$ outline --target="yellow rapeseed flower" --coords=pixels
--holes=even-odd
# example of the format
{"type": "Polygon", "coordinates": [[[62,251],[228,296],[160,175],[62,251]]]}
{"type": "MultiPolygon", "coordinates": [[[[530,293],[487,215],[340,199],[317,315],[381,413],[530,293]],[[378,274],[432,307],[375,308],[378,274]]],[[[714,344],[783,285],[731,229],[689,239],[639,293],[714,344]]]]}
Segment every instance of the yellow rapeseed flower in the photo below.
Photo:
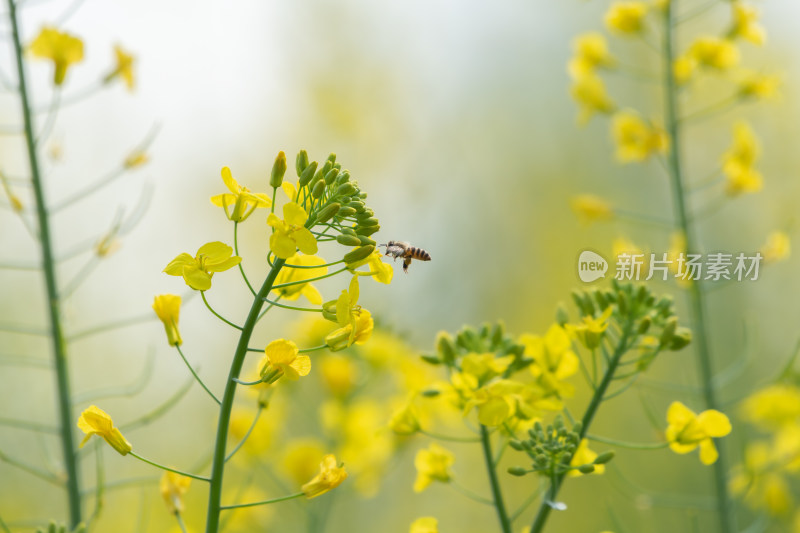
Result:
{"type": "Polygon", "coordinates": [[[36,38],[30,45],[29,50],[34,57],[51,60],[54,64],[54,84],[59,87],[64,81],[67,70],[70,66],[83,60],[83,42],[79,38],[51,27],[44,27],[36,38]]]}
{"type": "Polygon", "coordinates": [[[284,266],[277,275],[274,285],[278,286],[287,283],[294,283],[296,284],[272,290],[286,300],[296,300],[302,295],[306,297],[311,304],[318,305],[322,304],[322,295],[311,283],[298,283],[307,280],[322,276],[328,273],[328,266],[323,266],[326,262],[323,258],[312,255],[295,254],[286,259],[287,265],[295,265],[314,268],[292,268],[288,266],[284,266]]]}
{"type": "Polygon", "coordinates": [[[609,203],[602,198],[594,195],[584,194],[572,198],[570,202],[570,206],[581,222],[587,225],[596,221],[605,221],[613,219],[614,215],[613,209],[609,203]]]}
{"type": "Polygon", "coordinates": [[[582,322],[578,324],[565,324],[565,328],[567,332],[579,341],[582,345],[591,350],[599,346],[605,331],[609,325],[608,321],[614,309],[610,306],[597,318],[586,316],[582,317],[582,322]]]}
{"type": "Polygon", "coordinates": [[[437,519],[433,517],[420,517],[413,522],[410,526],[409,533],[437,533],[439,532],[437,519]]]}
{"type": "Polygon", "coordinates": [[[593,32],[580,35],[574,39],[573,43],[574,55],[568,64],[568,71],[573,78],[578,78],[581,76],[593,73],[597,68],[608,67],[612,67],[615,63],[614,59],[609,52],[605,37],[599,33],[593,32]]]}
{"type": "Polygon", "coordinates": [[[665,131],[661,128],[645,121],[636,112],[625,110],[615,114],[612,120],[611,131],[617,147],[616,156],[620,162],[625,163],[636,161],[643,161],[655,153],[665,153],[669,145],[669,141],[665,131]]]}
{"type": "MultiPolygon", "coordinates": [[[[598,454],[589,448],[587,439],[582,439],[571,460],[570,466],[577,467],[587,464],[592,464],[595,459],[597,458],[598,454]]],[[[603,464],[594,465],[593,474],[602,474],[605,470],[605,465],[603,464]]],[[[581,472],[576,469],[569,471],[568,476],[575,477],[583,475],[581,472]]]]}
{"type": "Polygon", "coordinates": [[[742,498],[748,506],[754,509],[764,509],[772,516],[784,515],[794,507],[790,486],[784,476],[787,472],[786,465],[786,458],[775,453],[775,449],[766,442],[749,443],[745,450],[743,464],[735,469],[729,483],[729,488],[733,494],[742,498]]]}
{"type": "Polygon", "coordinates": [[[412,435],[420,431],[421,427],[417,410],[414,404],[414,399],[416,395],[412,394],[402,406],[392,414],[389,424],[390,429],[397,435],[412,435]]]}
{"type": "Polygon", "coordinates": [[[383,254],[376,249],[366,258],[355,262],[347,264],[347,268],[354,274],[358,276],[371,276],[375,281],[386,284],[390,284],[393,278],[393,269],[391,264],[383,261],[383,254]],[[370,269],[365,272],[361,272],[354,270],[366,264],[370,269]]]}
{"type": "Polygon", "coordinates": [[[169,275],[182,276],[187,285],[193,289],[204,291],[210,289],[213,274],[227,270],[239,264],[243,258],[236,256],[232,256],[233,251],[231,247],[221,242],[215,241],[201,246],[194,258],[187,253],[180,254],[168,264],[163,271],[169,275]]]}
{"type": "Polygon", "coordinates": [[[703,464],[708,465],[712,464],[718,459],[718,453],[712,438],[724,437],[730,433],[732,428],[729,420],[726,415],[716,410],[706,410],[697,415],[680,402],[671,403],[667,413],[668,426],[666,430],[666,437],[671,449],[675,452],[681,454],[689,453],[700,446],[700,459],[703,464]]]}
{"type": "Polygon", "coordinates": [[[229,220],[236,222],[240,222],[246,220],[253,212],[256,208],[266,208],[272,205],[271,199],[266,194],[260,193],[251,193],[249,189],[240,185],[233,177],[229,167],[223,167],[221,171],[221,176],[224,183],[230,192],[210,197],[211,202],[215,205],[223,208],[229,220]],[[228,209],[232,204],[233,210],[228,209]]]}
{"type": "Polygon", "coordinates": [[[733,26],[730,31],[731,38],[741,38],[757,45],[763,45],[766,40],[766,33],[764,29],[758,22],[760,14],[756,8],[746,5],[741,2],[732,2],[733,20],[733,26]]]}
{"type": "Polygon", "coordinates": [[[525,348],[525,354],[535,360],[529,367],[532,374],[540,381],[542,386],[549,391],[556,392],[563,396],[568,396],[572,394],[572,386],[562,382],[579,371],[579,359],[572,349],[571,341],[565,329],[554,323],[543,337],[527,334],[520,335],[519,341],[525,348]]]}
{"type": "Polygon", "coordinates": [[[611,5],[605,16],[605,22],[607,27],[612,31],[621,34],[635,34],[641,32],[644,28],[644,20],[648,10],[648,6],[645,2],[635,1],[629,1],[625,2],[616,2],[611,5]]]}
{"type": "Polygon", "coordinates": [[[320,464],[320,472],[311,480],[302,486],[302,490],[308,499],[314,498],[323,494],[340,485],[347,477],[347,473],[342,465],[338,463],[334,455],[330,454],[324,456],[320,464]]]}
{"type": "Polygon", "coordinates": [[[282,464],[283,469],[287,474],[295,483],[300,484],[311,478],[316,474],[317,466],[325,455],[322,443],[316,439],[308,438],[292,440],[286,443],[286,451],[283,457],[282,464]]]}
{"type": "Polygon", "coordinates": [[[703,36],[698,38],[691,44],[688,54],[692,58],[700,65],[714,69],[724,71],[736,66],[740,58],[739,50],[733,42],[729,40],[717,37],[709,36],[703,36]]]}
{"type": "Polygon", "coordinates": [[[304,225],[308,218],[306,211],[295,202],[289,202],[283,205],[284,220],[280,220],[273,212],[268,215],[267,222],[274,230],[270,238],[270,248],[277,257],[285,259],[294,255],[298,248],[303,253],[309,255],[317,254],[318,249],[317,242],[312,233],[304,225]]]}
{"type": "Polygon", "coordinates": [[[734,126],[734,134],[733,145],[722,155],[722,169],[727,178],[726,191],[728,195],[733,196],[743,193],[758,192],[763,186],[763,177],[754,167],[760,155],[760,147],[755,134],[746,122],[738,121],[734,126]]]}
{"type": "Polygon", "coordinates": [[[133,91],[135,84],[135,80],[133,66],[135,60],[134,56],[128,53],[118,45],[114,45],[115,63],[115,68],[103,79],[104,83],[108,83],[119,77],[124,81],[128,90],[133,91]]]}
{"type": "Polygon", "coordinates": [[[571,96],[575,100],[579,107],[579,113],[578,120],[581,125],[586,124],[592,117],[596,113],[609,113],[614,110],[615,105],[608,96],[606,90],[603,80],[597,75],[593,73],[585,73],[577,77],[574,81],[571,87],[571,96]]]}
{"type": "Polygon", "coordinates": [[[190,486],[191,482],[191,478],[170,471],[166,471],[161,478],[159,486],[161,494],[165,502],[170,513],[177,514],[182,513],[184,509],[183,498],[190,486]]]}
{"type": "Polygon", "coordinates": [[[325,341],[331,351],[337,351],[348,347],[354,343],[360,345],[365,344],[371,336],[374,326],[374,321],[369,311],[362,307],[358,312],[354,322],[348,324],[341,328],[335,330],[325,337],[325,341]]]}
{"type": "Polygon", "coordinates": [[[777,75],[769,75],[747,70],[745,70],[741,79],[737,82],[738,86],[738,93],[740,97],[745,98],[760,99],[767,100],[775,97],[781,84],[781,77],[777,75]]]}
{"type": "Polygon", "coordinates": [[[749,421],[767,429],[774,429],[797,424],[800,419],[800,387],[787,384],[773,384],[757,391],[750,395],[744,402],[742,406],[742,414],[749,421]]]}
{"type": "Polygon", "coordinates": [[[308,375],[311,368],[311,363],[310,358],[306,355],[300,355],[297,347],[295,343],[291,341],[283,339],[278,339],[270,343],[265,349],[265,356],[261,364],[261,375],[266,383],[272,383],[283,376],[290,380],[297,380],[299,377],[308,375]]]}
{"type": "Polygon", "coordinates": [[[154,298],[153,308],[157,316],[163,322],[168,339],[169,345],[182,345],[182,339],[178,327],[179,316],[181,303],[181,298],[179,295],[167,294],[162,294],[154,298]]]}
{"type": "Polygon", "coordinates": [[[785,259],[790,255],[791,247],[791,243],[789,235],[782,231],[776,231],[769,234],[765,243],[760,250],[765,264],[773,263],[785,259]]]}
{"type": "Polygon", "coordinates": [[[128,454],[132,449],[131,445],[114,425],[110,416],[95,405],[92,405],[83,411],[78,420],[78,428],[82,430],[86,435],[79,447],[83,447],[93,435],[97,435],[102,438],[119,453],[124,456],[128,454]]]}
{"type": "Polygon", "coordinates": [[[417,471],[417,476],[413,488],[414,492],[421,492],[430,485],[433,481],[437,481],[447,483],[453,478],[450,469],[456,459],[453,453],[446,449],[435,443],[431,443],[428,449],[422,449],[417,452],[415,459],[415,467],[417,471]]]}
{"type": "Polygon", "coordinates": [[[320,372],[323,382],[331,393],[335,396],[340,397],[345,397],[352,391],[356,383],[358,373],[358,369],[352,358],[334,354],[326,354],[319,362],[320,372]]]}

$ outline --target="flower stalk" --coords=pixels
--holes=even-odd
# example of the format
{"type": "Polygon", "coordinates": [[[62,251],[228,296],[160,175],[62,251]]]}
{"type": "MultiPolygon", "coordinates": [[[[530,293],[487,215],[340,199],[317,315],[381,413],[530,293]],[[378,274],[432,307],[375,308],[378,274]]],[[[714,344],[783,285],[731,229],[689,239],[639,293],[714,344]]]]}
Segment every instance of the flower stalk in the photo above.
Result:
{"type": "Polygon", "coordinates": [[[266,298],[272,289],[275,280],[285,261],[284,259],[276,259],[261,288],[255,296],[246,320],[242,328],[238,344],[234,354],[222,399],[215,443],[209,493],[208,508],[206,526],[206,533],[218,533],[220,524],[220,513],[223,508],[221,504],[222,489],[226,455],[226,447],[233,404],[238,380],[248,349],[248,344],[266,298]]]}
{"type": "Polygon", "coordinates": [[[24,125],[24,133],[30,168],[32,185],[35,199],[38,228],[38,239],[42,255],[42,267],[45,278],[48,314],[56,378],[56,389],[61,445],[66,477],[66,486],[68,498],[69,520],[71,527],[77,526],[82,520],[81,495],[78,462],[75,447],[69,372],[66,354],[66,347],[61,320],[61,306],[58,291],[53,250],[50,231],[50,223],[41,176],[29,95],[23,60],[23,54],[16,2],[12,0],[7,0],[18,80],[18,91],[20,96],[24,125]]]}
{"type": "MultiPolygon", "coordinates": [[[[663,35],[665,124],[671,148],[668,153],[667,168],[670,176],[675,213],[679,227],[685,237],[687,254],[697,252],[695,229],[689,216],[681,157],[681,132],[677,96],[677,85],[673,68],[675,57],[675,39],[674,30],[677,23],[674,14],[674,2],[667,2],[664,9],[664,30],[663,35]]],[[[694,340],[704,401],[707,409],[720,409],[713,383],[713,369],[707,335],[707,328],[705,312],[705,299],[702,282],[699,280],[688,287],[688,293],[693,324],[694,340]]],[[[721,532],[726,533],[733,531],[732,508],[727,486],[726,475],[728,469],[724,450],[720,449],[718,460],[713,464],[717,510],[721,532]]]]}

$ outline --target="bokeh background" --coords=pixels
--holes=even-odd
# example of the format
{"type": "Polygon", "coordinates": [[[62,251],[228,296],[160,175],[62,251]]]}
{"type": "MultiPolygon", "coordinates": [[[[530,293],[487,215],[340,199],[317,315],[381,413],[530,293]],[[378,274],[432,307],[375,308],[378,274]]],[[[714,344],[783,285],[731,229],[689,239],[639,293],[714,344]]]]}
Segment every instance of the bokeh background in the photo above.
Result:
{"type": "MultiPolygon", "coordinates": [[[[275,153],[285,149],[290,159],[303,147],[318,161],[333,152],[369,194],[369,202],[382,222],[378,240],[403,239],[430,251],[432,263],[414,263],[407,277],[397,270],[391,286],[362,282],[362,304],[410,346],[409,358],[431,348],[436,331],[501,319],[512,333],[543,333],[578,282],[575,259],[587,247],[609,254],[613,238],[625,236],[646,250],[667,251],[669,232],[624,220],[585,228],[569,209],[569,198],[580,193],[598,193],[623,209],[669,219],[673,213],[666,176],[657,161],[623,167],[615,163],[606,119],[578,128],[565,67],[574,35],[601,28],[607,2],[296,1],[292,2],[72,2],[34,1],[24,10],[23,29],[28,39],[67,13],[63,27],[85,40],[85,61],[69,71],[66,93],[90,85],[110,67],[114,42],[136,53],[137,88],[129,95],[120,84],[60,111],[51,138],[64,155],[46,164],[47,197],[60,199],[112,169],[157,124],[148,164],[59,214],[54,225],[58,251],[98,239],[121,208],[132,213],[147,186],[153,193],[142,221],[65,304],[70,333],[108,322],[149,315],[153,294],[184,291],[181,281],[160,272],[175,255],[214,240],[232,241],[232,226],[207,198],[222,191],[219,168],[229,165],[239,182],[265,190],[275,153]]],[[[742,46],[745,61],[757,69],[783,73],[782,98],[768,104],[739,108],[705,123],[686,138],[689,169],[713,166],[730,142],[733,119],[748,117],[763,143],[764,192],[732,201],[701,222],[701,241],[708,250],[756,251],[772,229],[793,230],[800,190],[795,142],[799,130],[797,33],[800,4],[787,0],[760,3],[769,39],[766,47],[742,46]]],[[[626,531],[684,531],[691,523],[706,524],[711,472],[694,458],[663,451],[619,453],[614,471],[572,482],[562,494],[571,511],[553,516],[552,530],[597,531],[628,523],[626,531]]],[[[763,271],[759,281],[731,284],[710,296],[712,347],[717,369],[741,368],[721,396],[734,415],[735,402],[777,373],[797,342],[797,259],[792,257],[763,271]]],[[[494,510],[474,504],[447,486],[437,484],[421,494],[412,493],[414,452],[429,442],[420,436],[402,445],[372,498],[346,490],[334,497],[323,530],[404,532],[417,516],[436,515],[441,531],[478,532],[496,529],[494,510]]],[[[134,384],[153,353],[153,375],[137,396],[107,400],[101,405],[118,420],[133,419],[159,405],[186,381],[186,368],[163,341],[162,325],[152,320],[76,341],[70,348],[75,393],[134,384]]],[[[212,444],[216,420],[205,394],[196,386],[163,418],[126,436],[143,455],[186,468],[203,460],[212,444]]],[[[646,421],[645,407],[663,416],[670,401],[680,399],[697,410],[703,405],[693,392],[643,383],[602,409],[596,433],[647,442],[659,437],[646,421]]],[[[235,337],[195,299],[185,304],[180,321],[186,350],[212,388],[221,390],[235,337]]],[[[53,420],[54,380],[48,369],[15,364],[8,357],[0,368],[1,417],[53,420]]],[[[108,493],[96,531],[175,531],[154,482],[108,493]]],[[[33,519],[65,516],[63,493],[0,463],[0,516],[28,531],[33,519]]],[[[44,328],[42,279],[33,272],[1,271],[0,323],[44,328]]],[[[0,449],[46,465],[59,462],[55,439],[5,427],[0,430],[0,449]]],[[[18,220],[6,209],[0,211],[0,259],[35,262],[38,251],[18,220]]],[[[247,291],[233,272],[215,277],[211,300],[227,317],[243,317],[249,306],[247,291]]],[[[242,227],[242,255],[253,278],[263,272],[268,231],[258,213],[242,227]]],[[[658,117],[660,89],[626,79],[609,81],[615,99],[658,117]]],[[[662,356],[648,376],[652,382],[696,383],[691,350],[662,356]]],[[[464,486],[489,493],[478,447],[454,444],[456,474],[464,486]]],[[[305,508],[289,503],[273,506],[257,530],[304,531],[305,508]]],[[[0,332],[0,354],[48,358],[48,344],[41,337],[0,332]]],[[[0,162],[5,173],[23,176],[27,168],[20,138],[0,138],[0,162]]],[[[158,474],[105,449],[108,479],[158,474]]],[[[187,523],[191,531],[202,530],[206,490],[197,483],[187,497],[187,523]]],[[[257,334],[263,342],[286,335],[297,315],[276,312],[257,334]]],[[[652,53],[637,43],[615,40],[611,50],[631,63],[652,64],[652,53]]],[[[50,65],[29,63],[36,102],[48,102],[50,65]]],[[[515,508],[536,484],[531,477],[507,480],[507,497],[515,508]]],[[[19,124],[19,101],[8,91],[0,97],[0,123],[19,124]]],[[[283,421],[289,433],[314,433],[313,423],[296,412],[283,421]]],[[[7,21],[0,21],[2,70],[13,71],[7,21]]],[[[721,28],[728,20],[723,1],[696,27],[721,28]]],[[[749,429],[738,425],[726,444],[736,459],[749,429]]],[[[327,300],[336,297],[346,281],[338,277],[320,285],[327,300]]],[[[311,384],[303,394],[312,420],[320,394],[311,384]]],[[[81,268],[82,258],[63,263],[60,277],[67,281],[81,268]]],[[[675,293],[684,316],[684,304],[675,285],[654,282],[655,290],[675,293]]],[[[585,391],[575,397],[573,411],[581,412],[585,391]]],[[[713,101],[719,87],[699,86],[713,101]]],[[[518,529],[529,522],[532,510],[524,514],[518,529]]]]}

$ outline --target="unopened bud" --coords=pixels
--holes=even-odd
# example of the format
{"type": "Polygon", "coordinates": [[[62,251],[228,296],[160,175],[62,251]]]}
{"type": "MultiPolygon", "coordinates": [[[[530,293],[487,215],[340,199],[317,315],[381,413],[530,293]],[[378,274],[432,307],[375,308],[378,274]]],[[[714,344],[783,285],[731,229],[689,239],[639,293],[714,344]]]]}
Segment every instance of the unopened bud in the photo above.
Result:
{"type": "Polygon", "coordinates": [[[673,316],[666,320],[666,322],[663,328],[662,333],[660,339],[660,346],[666,346],[670,345],[676,330],[678,321],[677,317],[673,316]]]}
{"type": "Polygon", "coordinates": [[[348,182],[338,186],[335,192],[335,196],[342,196],[346,195],[351,196],[355,193],[355,188],[352,184],[348,182]]]}
{"type": "Polygon", "coordinates": [[[641,335],[646,333],[649,329],[652,323],[652,320],[649,315],[644,317],[643,317],[639,324],[637,331],[641,335]]]}
{"type": "Polygon", "coordinates": [[[336,179],[339,173],[339,171],[337,168],[333,168],[325,175],[324,180],[327,185],[329,185],[333,183],[336,179]]]}
{"type": "Polygon", "coordinates": [[[599,455],[593,462],[593,463],[598,465],[605,464],[609,462],[613,459],[615,455],[615,451],[608,451],[599,455]]]}
{"type": "Polygon", "coordinates": [[[374,217],[370,217],[363,220],[358,220],[358,225],[364,227],[374,226],[379,224],[379,220],[378,219],[374,217]]]}
{"type": "Polygon", "coordinates": [[[509,467],[507,471],[508,471],[509,474],[520,477],[525,476],[528,472],[528,470],[522,467],[509,467]]]}
{"type": "Polygon", "coordinates": [[[296,157],[296,172],[298,177],[300,177],[305,169],[309,164],[308,155],[306,150],[300,150],[296,157]]]}
{"type": "Polygon", "coordinates": [[[337,185],[341,185],[341,184],[349,181],[350,179],[350,174],[348,170],[340,171],[336,179],[336,183],[337,185]]]}
{"type": "Polygon", "coordinates": [[[312,190],[312,195],[313,197],[318,199],[319,198],[323,195],[325,189],[325,185],[324,181],[320,180],[321,181],[317,181],[312,190]]]}
{"type": "Polygon", "coordinates": [[[326,222],[335,216],[340,209],[341,205],[337,201],[326,206],[318,213],[317,218],[317,223],[322,223],[326,222]]]}
{"type": "Polygon", "coordinates": [[[673,351],[679,350],[691,343],[692,338],[692,334],[691,330],[685,327],[678,327],[675,332],[669,345],[669,349],[673,351]]]}
{"type": "Polygon", "coordinates": [[[378,225],[374,225],[376,226],[364,227],[358,227],[356,230],[357,235],[361,235],[368,236],[373,234],[380,230],[380,226],[378,225]]]}
{"type": "Polygon", "coordinates": [[[436,355],[428,354],[423,354],[425,355],[421,355],[421,359],[426,362],[433,365],[438,365],[442,364],[442,360],[437,357],[436,355]]]}
{"type": "Polygon", "coordinates": [[[338,243],[347,246],[361,246],[361,242],[360,238],[354,235],[342,234],[336,236],[336,240],[338,243]]]}
{"type": "Polygon", "coordinates": [[[287,168],[287,163],[285,153],[281,150],[277,156],[273,165],[270,178],[270,186],[274,188],[280,187],[287,168]]]}
{"type": "Polygon", "coordinates": [[[596,467],[592,464],[585,464],[578,467],[578,471],[582,473],[583,474],[589,474],[594,472],[596,467]]]}
{"type": "Polygon", "coordinates": [[[436,341],[436,348],[445,363],[450,364],[455,361],[456,353],[456,349],[452,338],[449,333],[442,331],[437,334],[436,341]]]}
{"type": "Polygon", "coordinates": [[[360,260],[367,258],[375,250],[375,246],[371,245],[365,245],[367,246],[362,246],[346,254],[343,258],[346,263],[354,263],[360,260]]]}
{"type": "Polygon", "coordinates": [[[300,176],[298,180],[298,186],[302,187],[308,184],[311,180],[315,173],[317,169],[318,164],[315,160],[305,167],[300,176]]]}
{"type": "Polygon", "coordinates": [[[569,315],[567,310],[565,306],[561,303],[559,303],[556,310],[556,322],[558,325],[563,327],[569,320],[569,315]]]}
{"type": "Polygon", "coordinates": [[[355,214],[356,210],[354,208],[344,205],[340,210],[338,214],[340,218],[349,217],[355,214]]]}

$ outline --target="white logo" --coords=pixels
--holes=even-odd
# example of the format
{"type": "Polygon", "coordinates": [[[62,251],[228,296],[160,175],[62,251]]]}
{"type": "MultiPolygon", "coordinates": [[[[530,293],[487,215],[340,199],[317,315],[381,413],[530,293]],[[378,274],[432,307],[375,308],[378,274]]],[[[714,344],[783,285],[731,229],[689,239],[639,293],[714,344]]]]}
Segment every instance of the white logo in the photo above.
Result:
{"type": "Polygon", "coordinates": [[[584,250],[580,255],[578,259],[578,275],[581,281],[588,283],[604,277],[608,269],[608,262],[600,255],[590,250],[584,250]]]}

